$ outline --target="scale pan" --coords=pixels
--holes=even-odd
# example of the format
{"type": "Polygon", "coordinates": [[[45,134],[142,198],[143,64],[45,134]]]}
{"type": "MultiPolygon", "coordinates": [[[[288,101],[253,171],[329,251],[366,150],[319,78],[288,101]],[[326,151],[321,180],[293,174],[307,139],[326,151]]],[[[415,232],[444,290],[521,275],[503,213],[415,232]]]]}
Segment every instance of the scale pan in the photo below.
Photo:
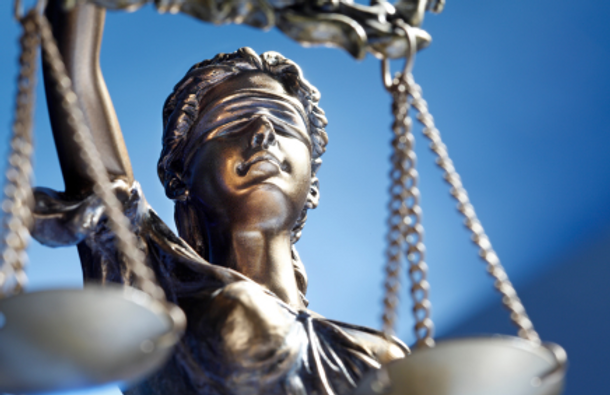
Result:
{"type": "Polygon", "coordinates": [[[486,338],[474,338],[458,339],[440,342],[433,348],[416,350],[413,354],[402,360],[395,361],[364,377],[354,395],[521,395],[556,395],[561,393],[567,360],[565,352],[560,346],[553,344],[537,346],[529,341],[514,337],[504,336],[486,338]]]}
{"type": "Polygon", "coordinates": [[[183,323],[185,318],[181,310],[174,308],[169,316],[165,307],[142,292],[129,287],[105,286],[86,286],[85,289],[53,290],[23,294],[0,300],[0,393],[26,393],[71,390],[111,383],[122,385],[138,380],[161,366],[169,356],[173,345],[180,339],[173,330],[173,321],[183,323]]]}

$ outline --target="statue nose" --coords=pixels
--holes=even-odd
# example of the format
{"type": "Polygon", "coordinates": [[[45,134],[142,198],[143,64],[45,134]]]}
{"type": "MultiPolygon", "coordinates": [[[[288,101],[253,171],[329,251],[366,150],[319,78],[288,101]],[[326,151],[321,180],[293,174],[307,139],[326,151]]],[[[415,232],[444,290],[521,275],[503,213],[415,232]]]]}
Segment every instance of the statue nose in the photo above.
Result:
{"type": "Polygon", "coordinates": [[[251,148],[259,148],[268,149],[272,145],[276,143],[276,136],[274,128],[270,121],[264,116],[262,116],[257,119],[254,132],[251,138],[251,148]]]}

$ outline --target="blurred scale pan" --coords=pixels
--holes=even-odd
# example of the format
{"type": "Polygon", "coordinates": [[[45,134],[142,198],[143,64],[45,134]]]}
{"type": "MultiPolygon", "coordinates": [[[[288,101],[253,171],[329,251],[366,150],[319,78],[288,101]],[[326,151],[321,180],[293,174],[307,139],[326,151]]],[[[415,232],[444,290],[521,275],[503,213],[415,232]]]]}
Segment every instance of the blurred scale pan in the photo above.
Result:
{"type": "Polygon", "coordinates": [[[26,393],[70,390],[110,383],[124,384],[140,379],[161,366],[169,356],[173,345],[179,340],[179,333],[172,329],[184,323],[185,318],[181,310],[173,308],[169,314],[167,308],[144,293],[129,287],[107,286],[88,286],[84,289],[56,290],[28,293],[0,300],[0,393],[26,393]]]}
{"type": "Polygon", "coordinates": [[[521,338],[505,336],[486,338],[470,338],[445,341],[438,343],[434,348],[420,349],[404,359],[393,362],[370,374],[364,378],[354,395],[556,395],[561,393],[567,361],[566,353],[559,345],[551,344],[537,345],[521,338]]]}

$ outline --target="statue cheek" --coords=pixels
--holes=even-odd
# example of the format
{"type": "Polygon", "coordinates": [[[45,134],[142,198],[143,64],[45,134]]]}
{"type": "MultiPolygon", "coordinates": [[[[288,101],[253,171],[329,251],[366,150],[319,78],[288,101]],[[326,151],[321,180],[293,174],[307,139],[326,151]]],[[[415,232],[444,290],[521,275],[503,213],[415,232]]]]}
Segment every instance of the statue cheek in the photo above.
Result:
{"type": "Polygon", "coordinates": [[[293,147],[292,154],[293,160],[292,169],[294,177],[302,180],[306,180],[308,184],[311,177],[311,156],[308,147],[302,143],[298,142],[293,147]]]}
{"type": "Polygon", "coordinates": [[[212,205],[223,202],[235,184],[237,175],[235,169],[237,160],[235,158],[234,151],[220,144],[209,142],[204,148],[200,149],[193,161],[193,166],[191,166],[191,175],[189,179],[190,196],[195,197],[201,202],[207,205],[212,205]]]}
{"type": "Polygon", "coordinates": [[[304,205],[310,190],[311,181],[312,177],[311,172],[311,160],[308,147],[301,143],[296,143],[299,145],[292,147],[291,154],[291,175],[295,183],[295,191],[304,205]]]}

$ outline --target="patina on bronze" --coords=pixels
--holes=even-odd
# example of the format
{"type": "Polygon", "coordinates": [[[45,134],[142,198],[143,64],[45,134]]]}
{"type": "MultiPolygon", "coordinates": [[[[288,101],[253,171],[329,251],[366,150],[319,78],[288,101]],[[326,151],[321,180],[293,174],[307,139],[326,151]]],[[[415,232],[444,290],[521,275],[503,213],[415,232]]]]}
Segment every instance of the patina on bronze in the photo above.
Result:
{"type": "MultiPolygon", "coordinates": [[[[98,56],[105,12],[91,5],[82,5],[65,14],[55,2],[47,11],[94,139],[133,226],[148,265],[153,269],[169,300],[182,308],[188,317],[187,330],[173,357],[161,371],[126,392],[134,394],[338,394],[351,393],[362,375],[408,353],[408,349],[396,339],[390,339],[374,330],[328,320],[307,309],[305,269],[294,248],[305,223],[307,210],[316,207],[320,195],[316,176],[327,141],[325,113],[318,107],[319,92],[304,79],[297,65],[274,52],[259,55],[246,48],[196,64],[177,85],[164,106],[164,147],[157,167],[168,196],[176,202],[176,219],[180,237],[174,235],[147,204],[133,176],[119,126],[99,69],[98,56]]],[[[81,170],[83,160],[74,146],[72,126],[65,121],[65,110],[57,104],[50,73],[44,72],[53,131],[66,184],[65,194],[41,189],[37,190],[34,237],[48,245],[78,244],[85,277],[88,281],[130,283],[132,275],[117,257],[112,234],[100,213],[100,201],[91,195],[91,182],[81,170]]]]}

